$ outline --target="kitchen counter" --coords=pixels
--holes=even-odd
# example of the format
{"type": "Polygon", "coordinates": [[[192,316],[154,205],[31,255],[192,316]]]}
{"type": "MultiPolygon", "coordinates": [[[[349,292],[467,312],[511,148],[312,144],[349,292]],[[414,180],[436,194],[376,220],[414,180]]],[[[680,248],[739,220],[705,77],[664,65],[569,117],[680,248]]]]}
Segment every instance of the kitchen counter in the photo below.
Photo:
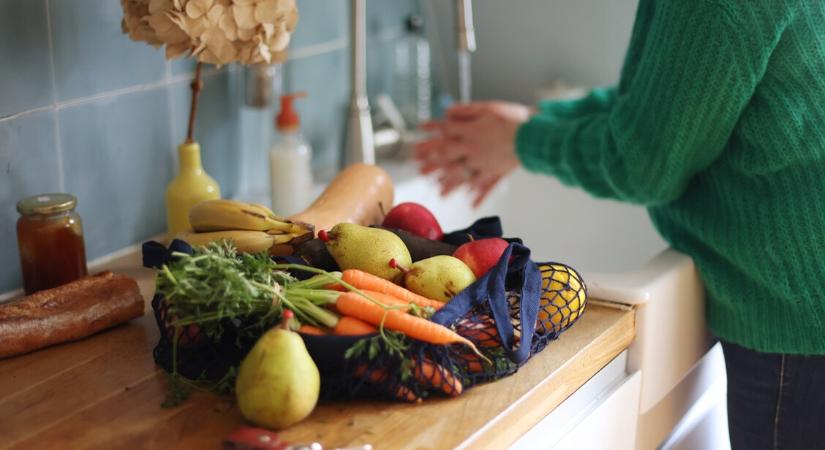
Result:
{"type": "MultiPolygon", "coordinates": [[[[150,310],[144,317],[78,342],[64,344],[0,362],[0,448],[219,448],[222,439],[243,422],[231,398],[198,392],[180,406],[169,409],[160,408],[166,389],[165,374],[154,365],[151,352],[159,336],[150,310]]],[[[576,324],[511,377],[470,389],[457,398],[432,398],[418,404],[382,402],[321,403],[307,420],[279,433],[291,442],[319,442],[328,448],[370,443],[377,449],[416,448],[501,448],[510,445],[631,344],[635,334],[634,311],[593,304],[576,324]]],[[[147,300],[152,294],[152,272],[138,267],[136,254],[110,262],[107,266],[136,277],[147,300]]]]}

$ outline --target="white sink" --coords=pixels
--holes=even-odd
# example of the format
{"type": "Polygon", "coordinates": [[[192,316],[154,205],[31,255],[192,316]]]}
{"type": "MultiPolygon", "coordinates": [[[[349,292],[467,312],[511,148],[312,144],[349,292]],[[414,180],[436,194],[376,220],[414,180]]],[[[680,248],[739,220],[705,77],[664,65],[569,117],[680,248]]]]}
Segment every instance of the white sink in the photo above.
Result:
{"type": "Polygon", "coordinates": [[[441,198],[435,181],[428,177],[406,178],[396,184],[396,203],[404,201],[419,201],[432,210],[446,231],[466,227],[480,217],[497,215],[501,217],[505,234],[509,237],[521,237],[533,253],[534,259],[538,261],[554,260],[567,263],[586,273],[611,272],[625,272],[637,270],[666,248],[667,244],[657,234],[643,208],[608,200],[596,199],[580,190],[564,186],[551,177],[536,175],[519,169],[493,191],[485,202],[476,210],[470,206],[471,199],[467,192],[456,192],[445,198],[441,198]]]}

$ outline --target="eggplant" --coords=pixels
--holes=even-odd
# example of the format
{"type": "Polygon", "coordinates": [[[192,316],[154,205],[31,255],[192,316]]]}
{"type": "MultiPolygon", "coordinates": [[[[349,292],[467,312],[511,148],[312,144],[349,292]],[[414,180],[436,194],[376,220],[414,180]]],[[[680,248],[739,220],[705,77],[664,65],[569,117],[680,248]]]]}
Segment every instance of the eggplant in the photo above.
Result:
{"type": "Polygon", "coordinates": [[[457,248],[456,246],[440,241],[427,239],[403,230],[374,225],[371,227],[384,229],[392,232],[398,236],[404,243],[409,251],[413,262],[439,255],[452,255],[457,248]]]}

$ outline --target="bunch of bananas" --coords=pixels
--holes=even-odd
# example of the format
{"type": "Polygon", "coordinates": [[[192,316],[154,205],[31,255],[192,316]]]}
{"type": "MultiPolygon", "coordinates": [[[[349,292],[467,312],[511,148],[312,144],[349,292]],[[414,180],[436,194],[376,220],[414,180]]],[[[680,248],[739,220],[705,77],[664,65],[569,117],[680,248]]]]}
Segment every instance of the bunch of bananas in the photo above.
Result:
{"type": "Polygon", "coordinates": [[[279,216],[263,205],[221,199],[201,202],[190,209],[189,218],[193,230],[178,237],[194,246],[205,245],[212,241],[231,240],[240,252],[253,253],[278,250],[279,254],[290,253],[284,251],[284,247],[291,247],[314,237],[314,230],[310,225],[291,221],[279,216]]]}
{"type": "Polygon", "coordinates": [[[568,266],[561,264],[540,264],[539,268],[542,275],[542,293],[539,306],[537,329],[541,332],[561,331],[571,325],[584,312],[586,299],[586,285],[578,273],[568,266]]]}

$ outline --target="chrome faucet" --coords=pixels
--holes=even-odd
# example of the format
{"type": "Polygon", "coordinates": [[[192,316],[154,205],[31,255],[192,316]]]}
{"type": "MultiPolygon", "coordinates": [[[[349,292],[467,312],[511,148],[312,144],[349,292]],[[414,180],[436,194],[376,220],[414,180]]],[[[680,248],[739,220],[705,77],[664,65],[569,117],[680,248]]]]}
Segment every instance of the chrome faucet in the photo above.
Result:
{"type": "Polygon", "coordinates": [[[344,154],[342,160],[342,167],[359,162],[374,164],[375,160],[375,152],[373,136],[373,130],[367,93],[366,72],[366,0],[351,0],[351,79],[352,85],[344,154]]]}
{"type": "MultiPolygon", "coordinates": [[[[342,168],[353,163],[360,162],[374,164],[376,141],[388,145],[393,145],[402,139],[400,130],[382,130],[377,134],[373,128],[367,92],[366,73],[366,0],[351,0],[351,93],[348,114],[344,152],[341,162],[342,168]]],[[[471,81],[470,54],[476,50],[476,44],[472,13],[472,0],[456,0],[456,29],[459,75],[459,99],[463,102],[469,102],[471,81]]],[[[398,126],[393,122],[394,128],[398,126]]]]}
{"type": "Polygon", "coordinates": [[[457,39],[456,43],[458,62],[458,77],[459,99],[462,103],[468,103],[471,99],[471,67],[470,54],[476,50],[476,43],[472,12],[472,0],[456,0],[455,6],[456,28],[456,35],[457,39]]]}

